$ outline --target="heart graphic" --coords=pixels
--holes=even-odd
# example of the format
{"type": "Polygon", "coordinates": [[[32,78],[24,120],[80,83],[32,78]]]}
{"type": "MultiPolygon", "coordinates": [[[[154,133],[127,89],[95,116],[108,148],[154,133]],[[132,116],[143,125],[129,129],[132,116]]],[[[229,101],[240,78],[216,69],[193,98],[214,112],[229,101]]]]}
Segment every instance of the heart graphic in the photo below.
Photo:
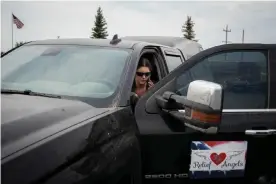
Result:
{"type": "Polygon", "coordinates": [[[210,159],[217,165],[218,165],[224,161],[226,157],[226,154],[224,153],[216,154],[218,153],[213,153],[210,155],[210,159]]]}

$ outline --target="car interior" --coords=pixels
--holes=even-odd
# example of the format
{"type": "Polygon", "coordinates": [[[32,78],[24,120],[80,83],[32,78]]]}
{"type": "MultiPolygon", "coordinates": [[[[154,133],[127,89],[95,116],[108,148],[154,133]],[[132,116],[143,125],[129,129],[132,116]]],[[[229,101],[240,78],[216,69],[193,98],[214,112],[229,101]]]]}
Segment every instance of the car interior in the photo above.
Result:
{"type": "MultiPolygon", "coordinates": [[[[161,72],[159,63],[155,54],[153,53],[144,53],[140,58],[140,59],[145,58],[149,60],[152,66],[151,76],[150,79],[154,84],[158,82],[162,78],[161,76],[161,72]]],[[[135,107],[138,97],[134,92],[134,96],[133,93],[130,98],[132,109],[133,112],[135,107]]],[[[134,80],[132,88],[134,88],[135,82],[134,80]]]]}

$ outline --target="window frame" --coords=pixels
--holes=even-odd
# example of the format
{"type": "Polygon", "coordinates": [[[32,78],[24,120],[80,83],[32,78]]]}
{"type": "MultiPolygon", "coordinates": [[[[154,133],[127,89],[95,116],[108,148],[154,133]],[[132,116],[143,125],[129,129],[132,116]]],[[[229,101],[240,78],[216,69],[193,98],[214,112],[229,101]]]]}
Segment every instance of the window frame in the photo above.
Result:
{"type": "MultiPolygon", "coordinates": [[[[151,64],[154,64],[156,66],[158,77],[159,78],[158,83],[164,76],[164,71],[162,71],[162,61],[159,54],[157,49],[152,47],[145,47],[141,52],[138,59],[138,63],[140,61],[141,57],[143,57],[144,54],[151,54],[153,58],[153,60],[151,64]]],[[[135,79],[135,74],[133,74],[134,76],[135,79]]],[[[137,66],[138,66],[137,64],[136,68],[137,70],[137,66]]]]}
{"type": "Polygon", "coordinates": [[[166,61],[167,68],[169,73],[171,73],[171,72],[182,64],[183,64],[183,62],[181,56],[182,55],[170,54],[165,53],[166,61]],[[181,63],[176,67],[171,70],[170,69],[168,63],[169,63],[169,59],[168,58],[171,57],[176,57],[177,58],[178,57],[179,58],[181,63]]]}
{"type": "MultiPolygon", "coordinates": [[[[192,65],[185,73],[186,73],[193,81],[191,72],[192,68],[201,63],[205,61],[214,56],[226,53],[241,52],[239,53],[246,52],[258,52],[264,54],[264,55],[266,59],[266,68],[267,74],[266,79],[267,87],[266,92],[265,107],[259,108],[258,109],[254,108],[247,109],[241,108],[235,108],[231,109],[227,108],[223,108],[223,112],[243,112],[254,111],[258,112],[262,111],[266,111],[267,109],[271,109],[270,106],[271,97],[270,92],[271,83],[270,80],[270,57],[270,50],[266,48],[260,49],[262,48],[256,49],[251,49],[245,48],[243,49],[235,49],[218,51],[211,54],[207,56],[201,58],[200,61],[192,65]]],[[[183,75],[184,73],[183,74],[177,77],[176,81],[177,83],[177,79],[183,75]]],[[[177,85],[176,87],[176,92],[177,90],[177,85]]]]}
{"type": "Polygon", "coordinates": [[[175,69],[184,63],[181,53],[182,52],[176,49],[171,49],[165,48],[164,50],[164,54],[166,66],[168,73],[170,73],[175,69]],[[169,68],[169,57],[178,57],[180,58],[181,64],[171,70],[169,68]]]}

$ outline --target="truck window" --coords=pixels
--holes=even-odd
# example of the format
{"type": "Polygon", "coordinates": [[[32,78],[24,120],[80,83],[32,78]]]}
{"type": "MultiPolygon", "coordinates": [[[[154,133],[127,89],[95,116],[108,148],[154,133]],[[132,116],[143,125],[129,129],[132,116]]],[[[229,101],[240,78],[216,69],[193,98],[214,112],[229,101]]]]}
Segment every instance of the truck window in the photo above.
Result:
{"type": "Polygon", "coordinates": [[[131,52],[130,50],[126,50],[114,48],[106,48],[94,46],[66,45],[25,45],[13,51],[1,58],[2,74],[1,72],[2,82],[2,89],[9,90],[16,90],[21,91],[30,90],[35,92],[63,96],[87,101],[97,107],[106,107],[113,103],[112,97],[119,89],[121,77],[125,72],[125,67],[131,52]]]}
{"type": "Polygon", "coordinates": [[[221,84],[225,88],[223,109],[258,109],[267,108],[268,86],[267,71],[268,73],[267,56],[266,52],[260,51],[232,51],[228,52],[220,53],[210,56],[198,63],[180,76],[177,80],[177,93],[185,96],[187,92],[188,84],[192,81],[201,79],[221,84]]]}
{"type": "Polygon", "coordinates": [[[169,72],[170,72],[176,68],[183,63],[182,62],[182,61],[180,56],[176,55],[166,55],[166,60],[169,72]]]}

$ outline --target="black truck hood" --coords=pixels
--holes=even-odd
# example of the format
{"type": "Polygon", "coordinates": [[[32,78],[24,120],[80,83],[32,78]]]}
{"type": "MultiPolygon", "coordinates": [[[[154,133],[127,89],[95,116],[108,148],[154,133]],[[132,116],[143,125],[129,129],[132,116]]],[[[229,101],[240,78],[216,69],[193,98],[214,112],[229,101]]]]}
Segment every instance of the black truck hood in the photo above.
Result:
{"type": "Polygon", "coordinates": [[[2,114],[1,123],[2,159],[32,144],[78,123],[85,120],[108,111],[110,109],[96,108],[90,105],[80,101],[59,99],[43,97],[11,94],[2,94],[1,113],[2,114]]]}

